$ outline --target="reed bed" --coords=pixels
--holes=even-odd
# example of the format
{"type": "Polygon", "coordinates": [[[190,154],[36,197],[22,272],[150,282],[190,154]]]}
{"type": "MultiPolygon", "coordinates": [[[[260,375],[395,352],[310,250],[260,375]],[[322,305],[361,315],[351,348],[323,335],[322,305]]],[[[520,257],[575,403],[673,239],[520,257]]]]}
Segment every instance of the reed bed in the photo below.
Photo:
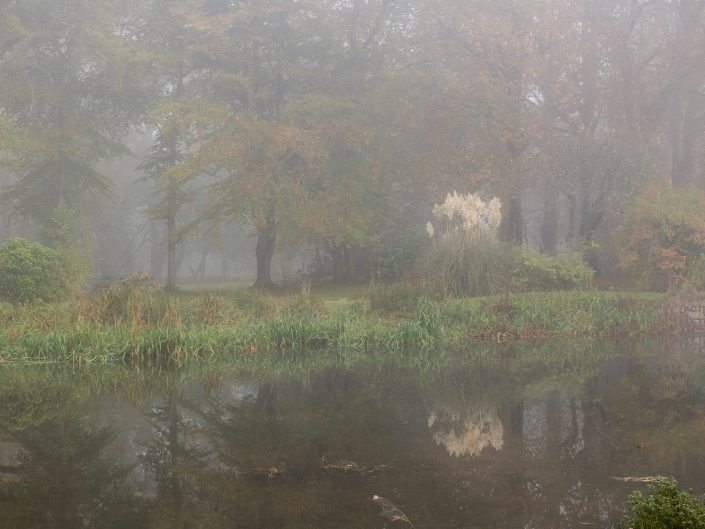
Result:
{"type": "Polygon", "coordinates": [[[274,356],[293,357],[303,351],[330,350],[351,353],[426,351],[463,348],[473,343],[535,340],[556,337],[603,337],[675,332],[678,328],[656,301],[639,301],[631,298],[610,296],[597,292],[561,292],[436,301],[420,294],[413,309],[387,311],[367,301],[355,300],[347,304],[328,305],[317,300],[307,286],[300,294],[281,299],[246,290],[224,298],[207,294],[197,297],[168,297],[160,293],[147,293],[129,287],[118,287],[92,299],[81,299],[58,305],[0,306],[0,362],[67,362],[75,364],[152,363],[167,360],[177,365],[217,355],[274,356]]]}

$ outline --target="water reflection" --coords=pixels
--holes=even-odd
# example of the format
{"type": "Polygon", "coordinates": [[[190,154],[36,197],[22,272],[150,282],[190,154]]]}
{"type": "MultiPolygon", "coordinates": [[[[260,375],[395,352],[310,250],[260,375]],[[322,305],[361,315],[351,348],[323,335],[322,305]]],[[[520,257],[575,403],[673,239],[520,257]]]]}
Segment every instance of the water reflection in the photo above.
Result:
{"type": "Polygon", "coordinates": [[[612,527],[619,519],[623,501],[634,486],[614,480],[614,476],[668,474],[699,490],[705,483],[705,454],[700,447],[705,428],[705,360],[700,343],[637,346],[613,355],[613,346],[593,344],[557,355],[548,350],[506,352],[501,361],[468,362],[462,357],[423,371],[415,367],[371,363],[354,368],[322,367],[293,376],[247,376],[222,367],[191,373],[167,373],[139,379],[110,372],[93,376],[40,369],[0,370],[0,526],[4,528],[249,528],[384,527],[370,496],[375,493],[394,500],[420,529],[481,527],[514,528],[612,527]]]}
{"type": "Polygon", "coordinates": [[[502,449],[504,444],[504,427],[495,410],[489,409],[487,410],[479,410],[470,416],[463,417],[452,414],[439,416],[434,411],[429,415],[428,426],[434,432],[433,437],[437,444],[444,446],[450,455],[458,457],[467,455],[474,456],[480,455],[485,448],[490,447],[498,451],[502,449]],[[443,426],[439,426],[442,421],[443,426]]]}

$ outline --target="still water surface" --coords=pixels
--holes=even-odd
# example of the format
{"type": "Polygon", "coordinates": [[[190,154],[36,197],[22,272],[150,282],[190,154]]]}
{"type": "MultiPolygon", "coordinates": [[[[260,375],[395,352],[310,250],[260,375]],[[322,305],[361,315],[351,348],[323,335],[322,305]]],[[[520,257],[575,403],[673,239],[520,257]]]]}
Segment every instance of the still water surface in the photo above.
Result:
{"type": "Polygon", "coordinates": [[[673,475],[686,487],[705,489],[705,349],[696,339],[674,343],[638,344],[557,344],[487,355],[485,360],[447,357],[438,362],[412,358],[394,362],[366,361],[351,367],[335,361],[317,363],[315,367],[251,374],[223,365],[156,373],[107,369],[89,373],[45,368],[0,368],[0,529],[151,528],[306,529],[383,528],[386,522],[371,499],[374,493],[390,499],[406,513],[417,529],[614,527],[620,519],[625,498],[640,484],[626,483],[613,477],[673,475]]]}

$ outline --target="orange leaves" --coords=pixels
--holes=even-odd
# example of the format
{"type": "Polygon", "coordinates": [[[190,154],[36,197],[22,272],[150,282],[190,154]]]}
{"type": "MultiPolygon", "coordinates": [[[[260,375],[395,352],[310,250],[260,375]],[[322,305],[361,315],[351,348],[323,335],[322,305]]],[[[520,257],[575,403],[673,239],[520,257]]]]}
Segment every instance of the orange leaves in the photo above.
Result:
{"type": "Polygon", "coordinates": [[[658,286],[659,278],[666,278],[669,287],[680,285],[687,277],[690,269],[705,250],[705,194],[693,189],[649,188],[636,199],[625,215],[618,233],[621,265],[650,279],[652,286],[658,286]]]}
{"type": "Polygon", "coordinates": [[[657,264],[659,269],[666,272],[677,273],[683,273],[687,268],[687,260],[688,256],[681,253],[673,247],[666,248],[658,248],[653,251],[657,257],[657,264]]]}
{"type": "Polygon", "coordinates": [[[270,222],[271,214],[276,211],[277,219],[295,223],[310,200],[308,196],[309,183],[318,179],[325,168],[328,154],[325,143],[316,131],[277,121],[242,117],[238,119],[232,118],[230,123],[211,137],[202,149],[201,164],[221,175],[213,201],[221,205],[220,209],[243,212],[254,224],[270,222]]]}

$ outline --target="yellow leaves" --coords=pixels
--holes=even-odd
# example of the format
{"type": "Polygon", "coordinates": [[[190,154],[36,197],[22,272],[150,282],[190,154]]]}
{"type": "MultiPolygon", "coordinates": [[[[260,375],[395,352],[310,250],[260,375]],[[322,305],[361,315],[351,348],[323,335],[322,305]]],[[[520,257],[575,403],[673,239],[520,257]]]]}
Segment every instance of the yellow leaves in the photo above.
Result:
{"type": "Polygon", "coordinates": [[[181,18],[186,28],[212,38],[216,38],[221,39],[225,38],[234,25],[247,21],[248,15],[245,10],[231,11],[210,15],[205,13],[197,7],[180,6],[175,10],[175,14],[181,18]]]}
{"type": "Polygon", "coordinates": [[[682,254],[672,247],[660,248],[654,250],[655,253],[658,259],[658,268],[664,271],[679,272],[687,270],[687,255],[682,254]]]}
{"type": "Polygon", "coordinates": [[[211,165],[227,174],[220,188],[229,197],[235,197],[244,203],[255,204],[251,209],[259,209],[261,203],[280,204],[294,204],[305,192],[304,181],[315,179],[323,169],[327,156],[325,144],[315,132],[275,121],[242,118],[231,122],[228,127],[218,132],[204,147],[202,163],[211,165]]]}

